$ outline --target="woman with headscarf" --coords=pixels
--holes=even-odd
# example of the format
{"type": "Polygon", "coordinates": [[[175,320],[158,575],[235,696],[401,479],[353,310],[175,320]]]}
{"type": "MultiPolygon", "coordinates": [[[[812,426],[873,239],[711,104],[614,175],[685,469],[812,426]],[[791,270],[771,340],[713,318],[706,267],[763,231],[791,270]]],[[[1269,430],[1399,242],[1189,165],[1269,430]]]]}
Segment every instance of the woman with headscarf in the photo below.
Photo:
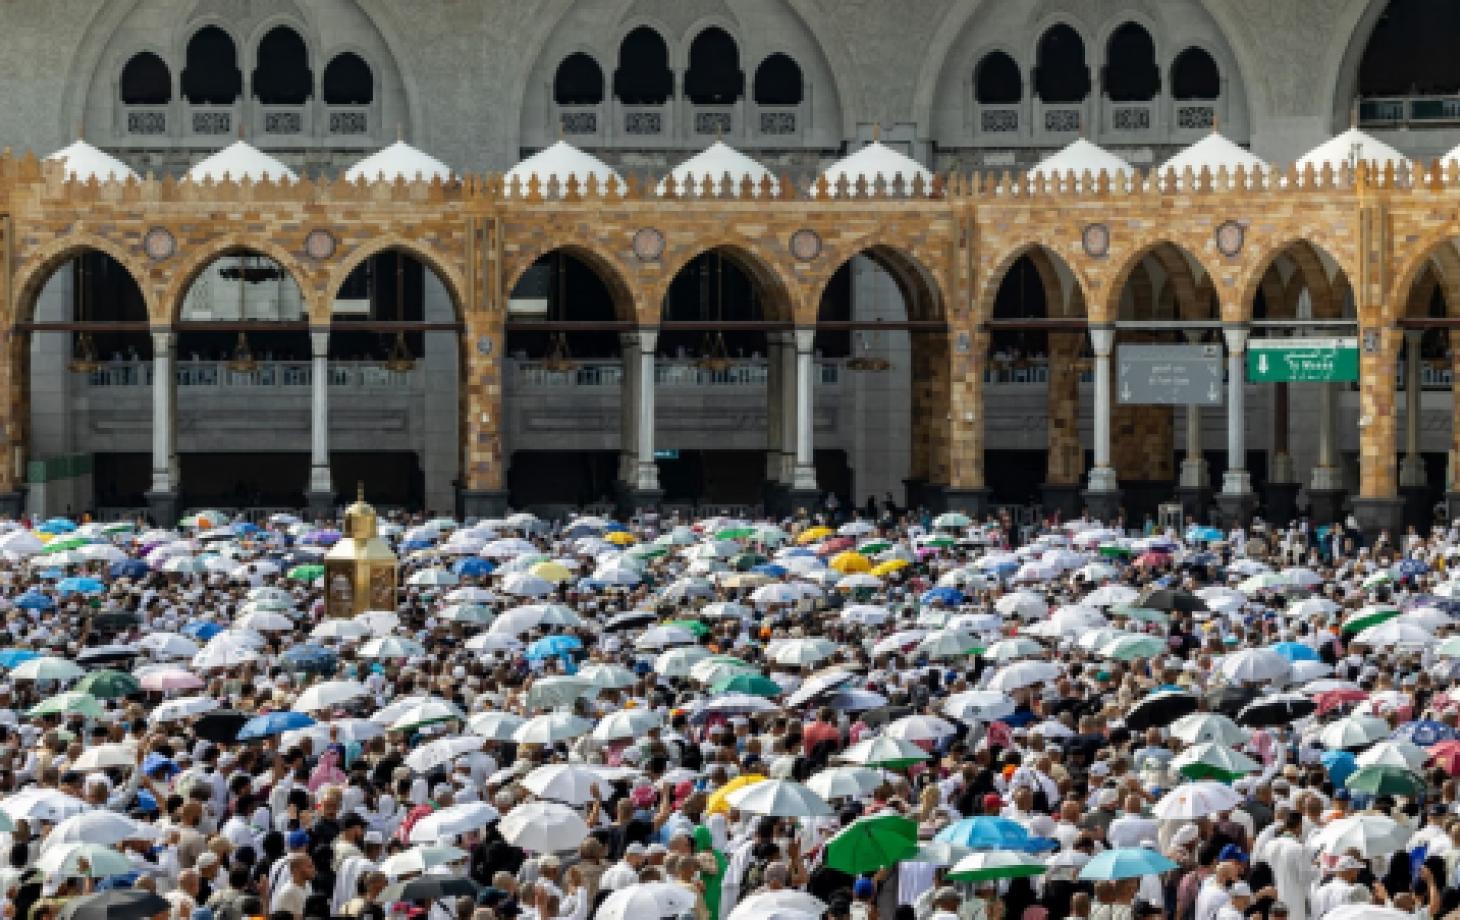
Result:
{"type": "Polygon", "coordinates": [[[328,747],[321,756],[318,764],[310,775],[307,786],[310,792],[314,794],[322,785],[345,785],[349,779],[340,766],[343,752],[343,748],[337,744],[328,747]]]}

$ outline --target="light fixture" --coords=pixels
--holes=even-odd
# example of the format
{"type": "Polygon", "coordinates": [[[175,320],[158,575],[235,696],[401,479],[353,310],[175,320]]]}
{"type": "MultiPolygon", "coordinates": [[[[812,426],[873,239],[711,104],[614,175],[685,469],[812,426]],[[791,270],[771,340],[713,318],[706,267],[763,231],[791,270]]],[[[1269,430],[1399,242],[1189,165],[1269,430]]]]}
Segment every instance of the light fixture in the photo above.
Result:
{"type": "MultiPolygon", "coordinates": [[[[404,329],[397,331],[391,347],[382,365],[386,370],[397,373],[407,373],[415,367],[415,360],[406,340],[404,329]]],[[[404,254],[396,252],[396,303],[397,321],[404,323],[404,254]]]]}
{"type": "Polygon", "coordinates": [[[848,361],[847,366],[850,370],[865,372],[885,372],[891,369],[892,364],[888,359],[871,354],[871,346],[870,335],[864,330],[858,334],[861,352],[848,361]]]}
{"type": "MultiPolygon", "coordinates": [[[[722,329],[706,333],[702,344],[700,357],[694,362],[696,367],[709,372],[719,374],[728,371],[734,363],[729,355],[722,329]]],[[[715,267],[716,286],[713,310],[709,307],[708,266],[706,262],[702,267],[701,307],[706,319],[724,323],[723,280],[723,254],[717,251],[715,267]]]]}
{"type": "MultiPolygon", "coordinates": [[[[101,368],[93,339],[89,331],[82,330],[75,338],[73,355],[68,365],[69,370],[74,373],[94,373],[101,368]]],[[[88,275],[84,255],[77,258],[77,270],[73,298],[75,302],[75,313],[78,322],[84,323],[88,320],[86,292],[88,275]]]]}
{"type": "MultiPolygon", "coordinates": [[[[572,359],[565,331],[560,329],[551,334],[549,350],[542,364],[547,371],[557,373],[567,373],[577,369],[580,365],[572,359]]],[[[556,295],[550,299],[549,312],[550,321],[555,314],[559,322],[565,320],[565,288],[566,282],[563,255],[559,252],[555,267],[556,295]]]]}
{"type": "Polygon", "coordinates": [[[711,334],[707,334],[702,355],[695,361],[695,365],[700,368],[713,373],[723,373],[733,367],[733,362],[729,356],[723,333],[718,330],[711,334]]]}
{"type": "Polygon", "coordinates": [[[230,371],[241,374],[247,374],[255,372],[259,366],[251,351],[245,332],[239,331],[234,353],[227,365],[230,371]]]}

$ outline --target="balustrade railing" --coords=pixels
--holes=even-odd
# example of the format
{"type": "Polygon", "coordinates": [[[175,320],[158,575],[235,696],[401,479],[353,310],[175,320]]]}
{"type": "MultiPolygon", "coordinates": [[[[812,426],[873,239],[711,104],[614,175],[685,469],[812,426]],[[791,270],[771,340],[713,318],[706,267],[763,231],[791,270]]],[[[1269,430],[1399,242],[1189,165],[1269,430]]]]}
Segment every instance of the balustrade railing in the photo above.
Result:
{"type": "MultiPolygon", "coordinates": [[[[173,369],[178,388],[307,388],[312,384],[313,368],[309,361],[260,361],[255,371],[241,372],[231,369],[227,361],[201,361],[181,360],[173,369]]],[[[329,385],[333,387],[361,387],[377,389],[400,389],[409,387],[414,380],[414,371],[392,371],[371,362],[333,362],[329,363],[329,385]]],[[[123,361],[108,363],[86,376],[88,385],[95,388],[151,387],[153,380],[153,364],[149,361],[123,361]]]]}

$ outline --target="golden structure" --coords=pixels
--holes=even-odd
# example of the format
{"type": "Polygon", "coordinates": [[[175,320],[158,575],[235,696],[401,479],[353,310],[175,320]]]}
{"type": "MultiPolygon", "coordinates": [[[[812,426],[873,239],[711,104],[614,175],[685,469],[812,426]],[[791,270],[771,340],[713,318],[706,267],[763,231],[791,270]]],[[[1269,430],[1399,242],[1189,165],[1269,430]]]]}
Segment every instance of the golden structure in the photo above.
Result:
{"type": "MultiPolygon", "coordinates": [[[[67,181],[60,165],[7,154],[0,158],[0,299],[8,345],[0,355],[0,434],[9,462],[0,464],[0,492],[15,493],[26,456],[29,334],[36,298],[50,275],[67,260],[91,249],[110,255],[134,276],[146,301],[153,334],[172,332],[190,283],[218,256],[245,251],[271,257],[296,279],[306,300],[311,329],[329,329],[332,299],[349,272],[375,253],[399,249],[439,274],[455,303],[461,345],[461,482],[468,499],[504,490],[502,359],[508,297],[522,273],[544,255],[563,249],[598,271],[613,294],[620,319],[647,331],[658,327],[664,293],[679,269],[700,253],[716,249],[745,269],[758,286],[767,319],[814,331],[822,293],[838,267],[857,254],[873,258],[898,281],[911,320],[927,323],[914,337],[913,476],[957,501],[984,489],[983,371],[988,359],[993,304],[1003,276],[1021,255],[1032,255],[1048,285],[1057,274],[1071,291],[1057,298],[1064,322],[1052,347],[1069,367],[1056,367],[1050,390],[1050,483],[1081,478],[1072,377],[1096,332],[1115,329],[1129,285],[1148,285],[1145,263],[1157,259],[1184,316],[1203,316],[1240,345],[1261,289],[1284,301],[1276,260],[1331,266],[1309,290],[1351,293],[1361,342],[1359,508],[1386,524],[1398,499],[1395,367],[1408,323],[1428,314],[1412,292],[1433,278],[1460,293],[1460,169],[1455,163],[1309,170],[1027,178],[1022,175],[955,175],[917,182],[753,185],[706,177],[690,197],[632,176],[625,185],[471,177],[455,181],[350,183],[331,180],[196,183],[169,178],[100,183],[67,181]]],[[[1116,420],[1117,432],[1169,437],[1171,425],[1153,416],[1116,420]]],[[[1460,327],[1460,297],[1450,297],[1448,318],[1426,320],[1460,327]]],[[[1460,476],[1459,437],[1451,448],[1451,476],[1460,476]]],[[[374,526],[366,507],[351,526],[374,526]]],[[[351,609],[368,605],[358,588],[351,609]]]]}
{"type": "Polygon", "coordinates": [[[367,610],[395,610],[398,579],[398,559],[377,531],[377,515],[375,509],[365,501],[362,483],[356,501],[345,510],[343,535],[325,557],[326,614],[330,617],[352,617],[367,610]]]}

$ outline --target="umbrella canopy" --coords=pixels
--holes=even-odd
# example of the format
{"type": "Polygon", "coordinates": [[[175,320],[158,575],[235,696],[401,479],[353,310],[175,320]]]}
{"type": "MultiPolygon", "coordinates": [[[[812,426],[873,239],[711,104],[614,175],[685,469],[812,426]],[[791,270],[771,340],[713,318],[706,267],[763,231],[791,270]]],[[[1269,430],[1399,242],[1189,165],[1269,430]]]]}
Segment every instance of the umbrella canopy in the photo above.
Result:
{"type": "Polygon", "coordinates": [[[1178,864],[1153,849],[1142,847],[1109,849],[1096,855],[1078,872],[1081,880],[1117,880],[1158,874],[1177,868],[1178,864]]]}
{"type": "Polygon", "coordinates": [[[1308,844],[1322,853],[1341,855],[1355,849],[1362,858],[1372,858],[1389,854],[1407,847],[1411,831],[1386,816],[1361,814],[1335,820],[1317,831],[1308,844]]]}
{"type": "Polygon", "coordinates": [[[1243,743],[1247,740],[1248,732],[1229,718],[1216,713],[1198,712],[1182,717],[1171,724],[1168,729],[1171,735],[1188,744],[1195,744],[1209,742],[1233,746],[1243,743]]]}
{"type": "Polygon", "coordinates": [[[1047,868],[1044,862],[1019,852],[1003,850],[973,852],[959,860],[948,872],[948,877],[955,881],[973,883],[1015,878],[1031,877],[1045,873],[1047,868]]]}
{"type": "Polygon", "coordinates": [[[594,915],[595,920],[668,920],[693,912],[696,904],[696,897],[693,891],[681,884],[661,881],[633,884],[615,891],[602,901],[594,915]]]}
{"type": "Polygon", "coordinates": [[[144,920],[172,909],[172,903],[152,892],[140,889],[112,889],[96,894],[80,896],[68,900],[59,913],[60,920],[144,920]]]}
{"type": "Polygon", "coordinates": [[[1028,852],[1042,847],[1022,824],[1007,818],[988,816],[974,816],[957,821],[940,830],[935,836],[936,841],[972,849],[1008,849],[1028,852]]]}
{"type": "Polygon", "coordinates": [[[489,804],[482,802],[472,802],[448,806],[431,813],[417,822],[411,829],[410,841],[414,843],[440,842],[480,830],[499,818],[499,812],[489,804]]]}
{"type": "Polygon", "coordinates": [[[1203,780],[1180,785],[1157,801],[1151,810],[1154,816],[1163,820],[1194,819],[1198,817],[1208,817],[1215,813],[1232,809],[1242,802],[1241,796],[1230,787],[1214,781],[1203,780]]]}
{"type": "Polygon", "coordinates": [[[1192,714],[1197,710],[1198,700],[1193,694],[1183,691],[1161,691],[1150,695],[1137,702],[1126,715],[1125,724],[1133,731],[1143,731],[1149,728],[1167,726],[1182,717],[1192,714]]]}
{"type": "Polygon", "coordinates": [[[829,817],[835,813],[824,799],[802,784],[787,780],[770,780],[744,787],[728,794],[726,800],[730,806],[740,811],[774,817],[829,817]]]}
{"type": "Polygon", "coordinates": [[[899,769],[929,760],[930,755],[913,742],[884,735],[862,741],[848,748],[836,756],[845,762],[872,767],[881,767],[885,769],[899,769]]]}
{"type": "Polygon", "coordinates": [[[1405,796],[1414,798],[1423,793],[1426,787],[1426,782],[1423,776],[1406,768],[1384,765],[1364,766],[1349,776],[1345,783],[1346,788],[1352,791],[1372,795],[1405,796]]]}
{"type": "Polygon", "coordinates": [[[1229,782],[1262,768],[1259,763],[1225,745],[1212,742],[1203,742],[1187,748],[1173,759],[1172,765],[1190,779],[1213,779],[1229,782]]]}
{"type": "Polygon", "coordinates": [[[559,852],[576,848],[588,834],[587,826],[577,812],[568,806],[549,802],[531,802],[518,805],[500,821],[499,830],[505,840],[513,845],[544,853],[559,852]]]}

